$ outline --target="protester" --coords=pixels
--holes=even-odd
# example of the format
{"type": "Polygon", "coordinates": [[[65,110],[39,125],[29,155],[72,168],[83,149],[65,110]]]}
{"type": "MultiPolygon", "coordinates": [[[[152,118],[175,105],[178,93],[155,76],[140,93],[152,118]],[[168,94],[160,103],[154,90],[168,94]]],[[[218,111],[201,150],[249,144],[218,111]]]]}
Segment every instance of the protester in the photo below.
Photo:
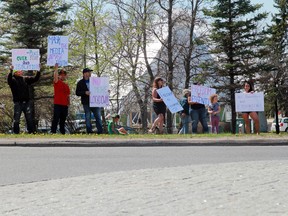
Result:
{"type": "Polygon", "coordinates": [[[101,117],[101,108],[99,107],[90,107],[90,84],[89,82],[91,75],[92,70],[88,68],[84,68],[82,72],[83,72],[83,78],[79,81],[78,81],[76,89],[76,94],[77,96],[81,96],[81,103],[82,103],[85,114],[85,116],[86,130],[88,134],[92,133],[91,115],[91,111],[93,114],[96,122],[97,134],[101,134],[103,133],[103,129],[101,117]]]}
{"type": "Polygon", "coordinates": [[[182,127],[179,132],[179,134],[188,134],[189,128],[190,117],[189,114],[189,108],[188,97],[192,96],[191,95],[191,91],[188,89],[184,89],[182,94],[183,96],[180,100],[180,104],[183,108],[183,110],[179,112],[181,119],[181,123],[182,127]]]}
{"type": "Polygon", "coordinates": [[[154,79],[152,93],[153,107],[154,111],[157,115],[157,117],[153,123],[152,126],[148,132],[153,133],[155,130],[157,126],[160,134],[163,134],[163,126],[165,118],[166,108],[166,106],[162,99],[157,92],[157,90],[163,87],[164,81],[161,77],[157,77],[154,79]]]}
{"type": "Polygon", "coordinates": [[[54,69],[54,81],[53,79],[54,87],[54,111],[51,129],[52,134],[56,133],[58,124],[59,122],[59,129],[61,134],[65,134],[65,122],[68,115],[68,107],[70,104],[70,98],[69,100],[70,93],[70,89],[68,85],[65,81],[67,77],[67,72],[63,69],[61,69],[58,73],[58,65],[56,62],[54,69]]]}
{"type": "MultiPolygon", "coordinates": [[[[245,124],[245,130],[247,134],[250,134],[251,132],[249,117],[249,115],[252,119],[255,125],[255,133],[258,134],[259,134],[259,119],[257,113],[253,111],[249,111],[251,112],[242,112],[242,116],[244,120],[245,124]]],[[[252,94],[254,93],[252,83],[249,81],[245,81],[244,84],[244,93],[252,94]]]]}
{"type": "Polygon", "coordinates": [[[221,108],[218,102],[218,95],[216,94],[212,94],[210,97],[210,103],[208,107],[208,112],[210,115],[211,122],[212,128],[212,133],[219,133],[219,129],[220,115],[221,108]]]}
{"type": "Polygon", "coordinates": [[[34,83],[38,81],[40,77],[40,71],[37,71],[36,75],[33,77],[24,77],[23,75],[23,71],[21,70],[17,70],[13,71],[14,67],[10,65],[10,72],[9,72],[7,80],[9,85],[10,86],[13,98],[14,105],[13,128],[13,133],[18,134],[19,134],[20,130],[20,118],[23,111],[26,121],[27,129],[28,133],[35,133],[35,129],[33,116],[30,97],[29,92],[29,86],[34,83]]]}
{"type": "Polygon", "coordinates": [[[111,115],[112,118],[113,119],[108,121],[108,133],[111,134],[128,134],[124,127],[119,127],[119,129],[117,124],[120,118],[121,117],[117,114],[113,114],[115,115],[111,115]]]}
{"type": "MultiPolygon", "coordinates": [[[[204,133],[208,133],[208,127],[206,115],[207,114],[206,109],[204,104],[201,104],[197,102],[193,102],[191,97],[192,96],[188,97],[188,102],[191,106],[190,107],[190,113],[192,121],[192,131],[193,133],[197,133],[198,122],[200,121],[201,125],[202,125],[203,131],[204,133]]],[[[194,85],[201,85],[198,83],[194,83],[194,85]]]]}

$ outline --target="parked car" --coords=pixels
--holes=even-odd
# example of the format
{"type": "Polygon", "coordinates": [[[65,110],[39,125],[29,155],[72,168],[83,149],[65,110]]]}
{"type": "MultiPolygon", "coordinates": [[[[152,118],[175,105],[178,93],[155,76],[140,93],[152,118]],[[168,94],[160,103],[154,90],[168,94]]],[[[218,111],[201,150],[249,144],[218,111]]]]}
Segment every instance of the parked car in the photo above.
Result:
{"type": "MultiPolygon", "coordinates": [[[[282,117],[284,118],[279,118],[279,131],[282,132],[288,132],[288,117],[282,117]]],[[[275,118],[271,126],[271,132],[275,132],[276,130],[276,121],[275,118]]]]}

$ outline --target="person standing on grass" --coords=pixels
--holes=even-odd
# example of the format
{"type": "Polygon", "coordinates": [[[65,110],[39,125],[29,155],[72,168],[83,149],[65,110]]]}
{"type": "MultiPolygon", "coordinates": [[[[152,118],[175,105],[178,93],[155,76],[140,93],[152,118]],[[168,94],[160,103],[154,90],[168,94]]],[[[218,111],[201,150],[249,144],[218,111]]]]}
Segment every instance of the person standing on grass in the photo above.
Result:
{"type": "Polygon", "coordinates": [[[24,77],[23,75],[23,71],[21,70],[17,70],[13,71],[14,67],[10,65],[10,71],[7,78],[8,85],[10,86],[13,98],[14,105],[13,128],[13,133],[15,134],[19,134],[20,132],[20,118],[23,111],[26,121],[27,129],[29,134],[35,133],[35,129],[30,98],[29,91],[29,86],[38,81],[40,77],[40,71],[37,71],[36,75],[33,77],[24,77]]]}
{"type": "Polygon", "coordinates": [[[85,114],[85,118],[86,128],[87,133],[90,134],[93,132],[92,129],[91,117],[91,113],[93,113],[96,122],[97,134],[101,134],[103,133],[103,129],[101,115],[101,108],[99,107],[90,107],[90,79],[92,70],[88,68],[84,68],[82,72],[83,72],[83,77],[82,79],[78,81],[76,89],[76,95],[81,97],[81,103],[82,103],[85,114]]]}
{"type": "Polygon", "coordinates": [[[211,102],[208,107],[208,113],[210,114],[212,129],[212,133],[219,133],[219,129],[220,115],[221,108],[218,102],[218,95],[216,94],[212,94],[210,97],[210,102],[211,102]]]}
{"type": "Polygon", "coordinates": [[[153,123],[151,128],[150,128],[148,132],[152,134],[155,130],[157,126],[160,134],[163,134],[163,126],[165,118],[166,110],[166,106],[162,99],[157,92],[157,90],[163,87],[164,81],[161,77],[157,77],[154,79],[152,93],[153,107],[154,111],[157,115],[157,117],[153,123]]]}
{"type": "Polygon", "coordinates": [[[54,110],[51,129],[51,133],[54,134],[56,133],[58,124],[59,122],[59,129],[61,134],[65,134],[65,122],[68,115],[68,107],[70,104],[70,98],[69,100],[70,93],[70,89],[68,85],[65,81],[67,78],[67,72],[63,69],[61,69],[58,73],[58,65],[56,62],[54,69],[54,77],[53,81],[54,89],[54,110]]]}
{"type": "MultiPolygon", "coordinates": [[[[251,132],[249,117],[250,116],[254,122],[255,126],[255,130],[256,134],[259,134],[260,130],[259,129],[260,125],[259,124],[259,120],[257,112],[253,111],[249,111],[251,112],[242,112],[242,116],[244,120],[245,124],[245,130],[247,134],[250,134],[251,132]]],[[[255,93],[254,92],[253,88],[252,83],[251,81],[245,81],[244,84],[244,93],[251,94],[255,93]]]]}
{"type": "Polygon", "coordinates": [[[183,108],[183,110],[179,112],[181,119],[182,127],[179,132],[179,134],[188,134],[190,118],[189,113],[189,108],[188,97],[192,96],[191,95],[191,91],[188,89],[184,89],[183,92],[183,96],[180,100],[180,104],[183,108]]]}
{"type": "MultiPolygon", "coordinates": [[[[192,133],[197,133],[197,131],[199,120],[201,124],[203,129],[203,133],[208,133],[208,127],[207,120],[206,116],[207,112],[204,104],[201,104],[197,102],[192,101],[191,95],[189,98],[188,96],[188,102],[190,105],[190,113],[192,121],[192,133]]],[[[200,85],[200,83],[194,83],[194,85],[200,85]]]]}

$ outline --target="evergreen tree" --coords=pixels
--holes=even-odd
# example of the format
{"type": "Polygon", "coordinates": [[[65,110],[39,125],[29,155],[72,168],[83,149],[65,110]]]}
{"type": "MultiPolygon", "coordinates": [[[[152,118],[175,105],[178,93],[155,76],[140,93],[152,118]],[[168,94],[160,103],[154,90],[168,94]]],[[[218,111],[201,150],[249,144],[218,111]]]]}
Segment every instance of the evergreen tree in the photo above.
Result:
{"type": "MultiPolygon", "coordinates": [[[[70,5],[66,4],[61,0],[56,1],[44,0],[2,0],[2,8],[1,6],[2,14],[2,20],[7,19],[12,24],[9,29],[5,29],[5,35],[6,39],[3,44],[7,50],[3,52],[11,54],[11,49],[16,48],[20,48],[39,49],[40,51],[41,58],[40,60],[41,64],[45,64],[46,60],[47,46],[47,37],[50,35],[63,35],[64,31],[64,27],[70,23],[70,21],[65,19],[66,13],[70,7],[70,5]]],[[[51,76],[42,76],[41,81],[42,85],[47,85],[51,86],[51,76]]],[[[34,90],[34,86],[31,86],[30,91],[33,114],[34,112],[34,101],[35,95],[34,90]]],[[[27,75],[32,75],[33,71],[28,71],[27,75]]],[[[39,86],[39,83],[35,84],[39,86]]],[[[48,97],[45,94],[44,97],[48,97]]]]}
{"type": "Polygon", "coordinates": [[[19,48],[40,49],[41,58],[47,51],[47,37],[50,35],[63,35],[64,31],[64,27],[70,23],[70,21],[65,19],[59,20],[61,14],[67,12],[71,5],[64,4],[60,4],[59,5],[60,1],[56,2],[48,0],[20,0],[16,1],[10,0],[2,0],[3,4],[4,2],[3,8],[5,12],[8,12],[9,16],[9,20],[13,22],[13,26],[7,33],[11,35],[11,39],[17,43],[19,48]]]}
{"type": "MultiPolygon", "coordinates": [[[[268,97],[267,95],[269,101],[274,101],[274,104],[277,108],[277,102],[279,105],[279,109],[283,111],[286,116],[288,113],[288,100],[287,95],[288,91],[287,68],[287,53],[288,49],[287,38],[287,33],[288,11],[288,0],[274,0],[275,4],[275,8],[278,9],[278,12],[272,16],[272,24],[269,29],[270,36],[268,40],[268,46],[270,51],[273,50],[269,56],[269,61],[271,70],[268,71],[267,77],[271,82],[266,82],[268,86],[268,97]]],[[[276,110],[274,107],[274,111],[277,112],[278,108],[276,110]]]]}
{"type": "Polygon", "coordinates": [[[210,68],[215,74],[215,88],[217,88],[228,97],[227,103],[231,105],[232,119],[232,133],[236,132],[235,92],[239,87],[240,89],[239,81],[246,79],[252,79],[258,71],[262,68],[261,61],[257,61],[263,56],[262,47],[264,40],[263,32],[257,31],[258,23],[267,17],[267,13],[260,13],[256,14],[257,10],[261,8],[260,4],[252,5],[250,0],[244,0],[240,1],[236,0],[216,0],[214,5],[211,10],[205,9],[203,13],[213,19],[211,34],[212,48],[211,52],[217,59],[217,61],[210,64],[210,68]]]}

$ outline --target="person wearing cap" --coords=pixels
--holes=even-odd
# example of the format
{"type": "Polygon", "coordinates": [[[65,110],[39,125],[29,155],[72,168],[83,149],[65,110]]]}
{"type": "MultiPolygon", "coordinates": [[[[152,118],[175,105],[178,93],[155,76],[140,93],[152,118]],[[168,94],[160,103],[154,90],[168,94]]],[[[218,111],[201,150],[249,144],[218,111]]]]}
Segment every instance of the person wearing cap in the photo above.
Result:
{"type": "Polygon", "coordinates": [[[124,127],[120,127],[119,129],[117,124],[120,118],[121,117],[117,114],[113,114],[111,115],[112,119],[113,120],[109,120],[108,123],[108,133],[111,134],[128,134],[124,127]]]}
{"type": "Polygon", "coordinates": [[[59,129],[61,134],[65,134],[65,122],[68,115],[68,107],[70,104],[70,100],[69,98],[70,94],[70,90],[69,86],[65,81],[67,77],[67,72],[63,69],[61,69],[58,73],[58,65],[56,62],[54,69],[54,77],[53,81],[54,87],[54,109],[52,122],[51,129],[51,133],[54,134],[56,133],[58,125],[59,123],[59,129]]]}
{"type": "Polygon", "coordinates": [[[182,93],[183,96],[182,97],[180,100],[180,104],[183,108],[183,110],[179,112],[181,119],[182,127],[180,131],[179,130],[179,134],[188,134],[189,128],[190,117],[189,114],[189,108],[188,97],[192,96],[191,95],[191,91],[188,89],[184,89],[182,93]]]}
{"type": "MultiPolygon", "coordinates": [[[[192,121],[192,133],[197,133],[197,131],[199,120],[201,124],[203,129],[203,133],[208,133],[208,131],[207,116],[206,118],[207,112],[204,104],[201,104],[197,102],[193,102],[191,97],[192,96],[188,97],[188,102],[190,105],[190,113],[192,121]]],[[[194,83],[194,85],[200,85],[200,83],[194,83]]]]}
{"type": "Polygon", "coordinates": [[[90,88],[89,79],[91,76],[91,72],[94,71],[88,68],[84,68],[82,72],[83,72],[83,77],[82,79],[78,81],[76,89],[76,95],[81,97],[81,103],[82,103],[85,114],[85,116],[86,130],[88,134],[92,133],[91,113],[92,112],[94,116],[96,122],[97,134],[102,134],[103,132],[102,122],[101,115],[101,108],[99,107],[90,107],[90,88]]]}
{"type": "Polygon", "coordinates": [[[11,89],[14,105],[13,128],[13,133],[18,134],[19,134],[20,130],[20,119],[22,112],[24,113],[26,121],[27,129],[28,133],[35,133],[34,121],[30,102],[29,86],[38,81],[40,77],[40,71],[37,71],[36,75],[33,77],[23,77],[23,71],[21,70],[12,70],[15,68],[12,66],[10,66],[10,71],[7,78],[7,81],[11,89]]]}

